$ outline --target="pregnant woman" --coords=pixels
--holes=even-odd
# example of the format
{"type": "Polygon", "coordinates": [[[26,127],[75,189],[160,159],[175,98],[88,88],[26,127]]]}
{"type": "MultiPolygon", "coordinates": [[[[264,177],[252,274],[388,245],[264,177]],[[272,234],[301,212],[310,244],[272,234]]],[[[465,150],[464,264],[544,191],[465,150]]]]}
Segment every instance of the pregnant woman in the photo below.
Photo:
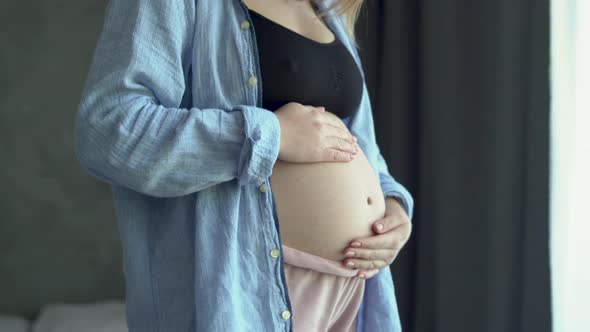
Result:
{"type": "Polygon", "coordinates": [[[389,266],[410,235],[413,200],[408,191],[391,176],[376,143],[370,104],[352,32],[361,0],[109,0],[76,119],[75,154],[87,173],[111,185],[122,245],[129,331],[202,331],[389,332],[401,330],[389,266]]]}
{"type": "MultiPolygon", "coordinates": [[[[355,143],[350,162],[295,163],[284,161],[281,153],[273,168],[271,184],[276,203],[275,212],[280,226],[286,276],[294,315],[294,331],[356,331],[356,316],[363,297],[365,280],[351,277],[357,275],[357,271],[344,267],[341,262],[345,258],[343,250],[353,238],[371,236],[371,223],[385,216],[385,200],[377,177],[363,152],[355,143]]],[[[360,71],[349,51],[321,21],[316,8],[306,1],[292,2],[286,1],[246,0],[246,4],[256,32],[263,85],[263,107],[277,112],[282,126],[292,125],[283,118],[284,111],[280,108],[292,101],[307,105],[323,105],[331,124],[346,128],[344,121],[359,107],[362,95],[363,83],[360,71]],[[304,30],[305,35],[295,30],[304,30]]],[[[349,147],[350,143],[343,143],[344,147],[349,147]]]]}

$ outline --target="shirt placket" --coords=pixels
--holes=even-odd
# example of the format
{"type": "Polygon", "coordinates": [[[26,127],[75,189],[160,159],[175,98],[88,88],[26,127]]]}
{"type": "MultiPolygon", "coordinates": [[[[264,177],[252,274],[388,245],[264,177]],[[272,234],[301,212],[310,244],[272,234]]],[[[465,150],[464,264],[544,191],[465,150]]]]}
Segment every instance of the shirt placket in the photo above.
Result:
{"type": "MultiPolygon", "coordinates": [[[[292,332],[292,309],[288,294],[286,279],[284,273],[279,227],[275,212],[274,197],[272,193],[270,178],[266,178],[258,187],[258,191],[260,206],[260,210],[264,221],[272,221],[272,223],[264,222],[260,223],[266,238],[265,246],[266,252],[260,254],[265,255],[265,260],[273,272],[275,278],[270,278],[277,283],[273,286],[279,296],[271,298],[276,300],[275,306],[276,310],[273,314],[278,315],[285,324],[285,331],[292,332]],[[274,224],[274,229],[270,226],[274,224]]],[[[244,32],[247,46],[249,50],[248,64],[245,66],[249,72],[246,73],[248,89],[248,97],[254,99],[250,101],[255,103],[257,107],[262,107],[262,84],[259,78],[260,72],[259,60],[255,34],[252,21],[249,15],[247,7],[242,0],[239,0],[245,14],[244,18],[240,23],[240,30],[244,32]]]]}

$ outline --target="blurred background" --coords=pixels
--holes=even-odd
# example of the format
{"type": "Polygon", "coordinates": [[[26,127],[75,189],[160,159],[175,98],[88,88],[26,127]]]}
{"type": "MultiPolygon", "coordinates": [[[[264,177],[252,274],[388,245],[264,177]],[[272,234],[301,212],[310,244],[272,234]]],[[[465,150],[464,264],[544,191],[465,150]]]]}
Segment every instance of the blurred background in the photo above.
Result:
{"type": "MultiPolygon", "coordinates": [[[[486,331],[565,332],[589,331],[590,275],[589,258],[590,211],[587,207],[590,197],[590,60],[590,2],[585,0],[499,0],[493,1],[367,0],[358,23],[358,36],[373,109],[378,142],[393,176],[408,188],[415,200],[412,237],[391,267],[404,332],[486,331]]],[[[35,331],[60,331],[53,322],[75,316],[86,323],[69,323],[69,331],[81,331],[90,319],[102,324],[102,331],[119,331],[115,321],[123,320],[125,287],[119,238],[109,187],[84,174],[73,155],[73,123],[83,84],[100,30],[107,1],[35,0],[0,2],[0,332],[30,331],[36,321],[35,331]]]]}

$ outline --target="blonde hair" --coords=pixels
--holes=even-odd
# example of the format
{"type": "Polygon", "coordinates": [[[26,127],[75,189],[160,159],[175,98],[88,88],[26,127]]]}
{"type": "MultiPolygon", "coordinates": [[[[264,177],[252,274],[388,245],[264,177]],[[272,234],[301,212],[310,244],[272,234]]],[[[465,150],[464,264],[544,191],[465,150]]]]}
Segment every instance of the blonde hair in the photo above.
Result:
{"type": "MultiPolygon", "coordinates": [[[[355,27],[361,8],[362,8],[363,0],[337,0],[324,11],[318,14],[322,17],[328,14],[335,9],[337,16],[342,16],[344,20],[347,34],[351,40],[354,46],[358,48],[357,40],[355,34],[355,27]]],[[[322,1],[327,1],[325,0],[319,0],[322,1]]]]}

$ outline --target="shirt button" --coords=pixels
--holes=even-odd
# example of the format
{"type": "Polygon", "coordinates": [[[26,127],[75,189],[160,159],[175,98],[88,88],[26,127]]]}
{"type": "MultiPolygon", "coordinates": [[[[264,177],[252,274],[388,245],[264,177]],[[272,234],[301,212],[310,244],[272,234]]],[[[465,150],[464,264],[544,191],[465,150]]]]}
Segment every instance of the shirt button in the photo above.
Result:
{"type": "Polygon", "coordinates": [[[248,20],[245,20],[241,22],[241,28],[245,30],[250,28],[250,24],[248,20]]]}
{"type": "Polygon", "coordinates": [[[289,319],[291,316],[291,314],[289,310],[285,310],[281,313],[281,317],[285,320],[289,319]]]}
{"type": "Polygon", "coordinates": [[[279,257],[280,253],[280,250],[276,248],[275,248],[270,251],[270,253],[271,257],[275,258],[279,257]]]}
{"type": "Polygon", "coordinates": [[[263,183],[259,188],[261,192],[267,192],[268,189],[268,185],[265,183],[263,183]]]}
{"type": "Polygon", "coordinates": [[[251,76],[248,81],[248,82],[251,86],[255,86],[257,83],[257,78],[255,76],[251,76]]]}

